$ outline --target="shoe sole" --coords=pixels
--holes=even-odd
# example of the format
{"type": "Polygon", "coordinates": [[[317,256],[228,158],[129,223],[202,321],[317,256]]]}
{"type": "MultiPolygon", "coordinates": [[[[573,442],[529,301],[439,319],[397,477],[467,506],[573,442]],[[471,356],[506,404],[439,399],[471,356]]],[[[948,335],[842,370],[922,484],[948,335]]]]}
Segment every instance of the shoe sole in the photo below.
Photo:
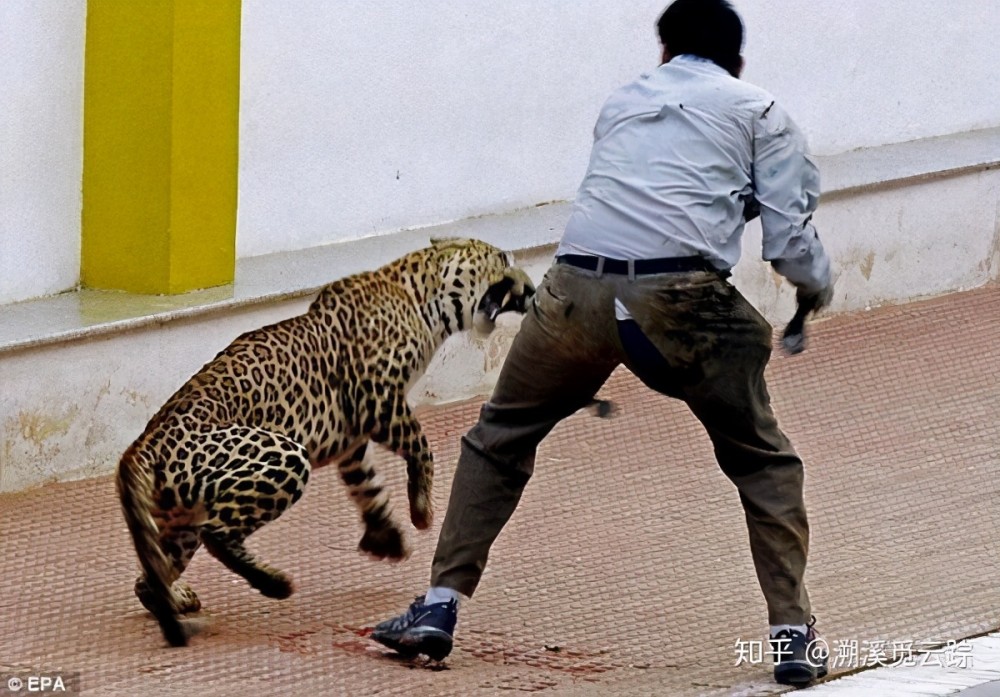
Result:
{"type": "Polygon", "coordinates": [[[828,672],[827,666],[815,666],[809,662],[801,661],[787,661],[774,668],[774,678],[777,683],[781,684],[801,686],[826,676],[828,672]]]}
{"type": "Polygon", "coordinates": [[[431,627],[415,627],[404,632],[399,641],[402,651],[423,654],[437,661],[441,661],[451,653],[453,646],[453,639],[451,635],[443,630],[431,627]]]}
{"type": "Polygon", "coordinates": [[[417,652],[403,645],[397,640],[390,637],[380,635],[374,633],[370,636],[373,640],[396,652],[405,658],[411,658],[417,655],[417,652]]]}

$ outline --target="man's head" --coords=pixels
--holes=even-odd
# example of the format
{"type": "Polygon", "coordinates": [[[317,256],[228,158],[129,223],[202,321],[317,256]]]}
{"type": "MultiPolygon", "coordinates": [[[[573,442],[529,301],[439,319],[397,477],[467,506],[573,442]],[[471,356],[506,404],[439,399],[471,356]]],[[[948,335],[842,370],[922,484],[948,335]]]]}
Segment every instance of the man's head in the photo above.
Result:
{"type": "Polygon", "coordinates": [[[727,0],[675,0],[663,13],[658,21],[658,30],[663,49],[663,61],[668,62],[672,57],[684,54],[693,54],[714,62],[738,78],[744,64],[741,54],[743,39],[743,25],[739,16],[727,0]]]}

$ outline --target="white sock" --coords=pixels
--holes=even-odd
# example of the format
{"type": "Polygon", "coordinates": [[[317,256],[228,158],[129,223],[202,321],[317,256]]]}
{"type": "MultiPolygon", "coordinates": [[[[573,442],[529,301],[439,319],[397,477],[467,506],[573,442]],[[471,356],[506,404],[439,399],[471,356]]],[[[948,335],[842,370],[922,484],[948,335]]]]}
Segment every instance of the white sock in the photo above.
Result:
{"type": "Polygon", "coordinates": [[[457,591],[448,587],[434,586],[429,588],[425,595],[424,604],[427,605],[442,603],[446,603],[452,600],[460,602],[462,595],[457,591]]]}
{"type": "Polygon", "coordinates": [[[780,632],[784,630],[796,631],[804,635],[807,631],[807,627],[805,624],[801,625],[780,624],[776,625],[770,625],[770,636],[773,638],[780,632]]]}

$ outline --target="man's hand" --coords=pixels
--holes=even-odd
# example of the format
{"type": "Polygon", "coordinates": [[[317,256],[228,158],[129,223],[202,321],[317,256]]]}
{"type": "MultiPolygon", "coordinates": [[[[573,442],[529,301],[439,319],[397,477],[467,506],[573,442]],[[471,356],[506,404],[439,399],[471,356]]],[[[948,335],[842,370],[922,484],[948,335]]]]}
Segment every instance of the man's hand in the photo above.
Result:
{"type": "Polygon", "coordinates": [[[832,300],[833,294],[833,286],[832,283],[818,291],[812,292],[799,289],[796,296],[798,306],[801,307],[805,306],[809,308],[809,311],[816,312],[828,306],[832,300]]]}
{"type": "Polygon", "coordinates": [[[816,293],[799,289],[797,293],[797,311],[785,329],[782,339],[783,347],[788,354],[793,355],[800,353],[806,349],[805,321],[808,315],[817,311],[829,305],[832,299],[833,287],[832,283],[816,293]]]}

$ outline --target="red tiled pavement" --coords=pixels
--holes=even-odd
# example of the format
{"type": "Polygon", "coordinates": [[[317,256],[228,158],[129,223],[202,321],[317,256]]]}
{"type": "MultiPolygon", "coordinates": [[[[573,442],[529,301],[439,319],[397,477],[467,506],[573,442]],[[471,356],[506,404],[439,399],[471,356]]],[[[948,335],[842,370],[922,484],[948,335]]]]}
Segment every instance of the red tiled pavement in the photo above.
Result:
{"type": "MultiPolygon", "coordinates": [[[[109,477],[0,496],[0,675],[5,671],[78,671],[86,695],[212,695],[273,694],[470,695],[537,691],[552,695],[768,694],[776,691],[767,665],[736,665],[736,640],[759,641],[767,628],[764,606],[755,581],[737,495],[715,465],[707,438],[683,405],[650,392],[621,370],[601,392],[622,407],[614,420],[579,414],[561,424],[542,445],[535,474],[516,515],[497,543],[480,593],[462,607],[457,649],[442,667],[393,659],[363,636],[374,623],[402,610],[425,586],[435,534],[412,534],[416,550],[409,561],[394,565],[369,561],[354,551],[361,529],[332,469],[317,472],[303,500],[280,520],[257,533],[250,544],[264,559],[294,575],[298,592],[285,602],[265,599],[202,552],[184,576],[200,593],[209,627],[186,650],[165,649],[154,621],[131,594],[136,565],[109,477]]],[[[830,641],[943,641],[1000,627],[1000,288],[994,286],[924,302],[834,318],[813,326],[811,350],[793,359],[776,354],[768,371],[772,396],[781,423],[807,462],[807,495],[814,534],[808,579],[821,630],[830,641]]],[[[444,511],[460,435],[474,422],[480,400],[423,410],[420,416],[438,459],[436,510],[444,511]]],[[[378,455],[401,512],[405,509],[402,465],[391,456],[378,455]]]]}

